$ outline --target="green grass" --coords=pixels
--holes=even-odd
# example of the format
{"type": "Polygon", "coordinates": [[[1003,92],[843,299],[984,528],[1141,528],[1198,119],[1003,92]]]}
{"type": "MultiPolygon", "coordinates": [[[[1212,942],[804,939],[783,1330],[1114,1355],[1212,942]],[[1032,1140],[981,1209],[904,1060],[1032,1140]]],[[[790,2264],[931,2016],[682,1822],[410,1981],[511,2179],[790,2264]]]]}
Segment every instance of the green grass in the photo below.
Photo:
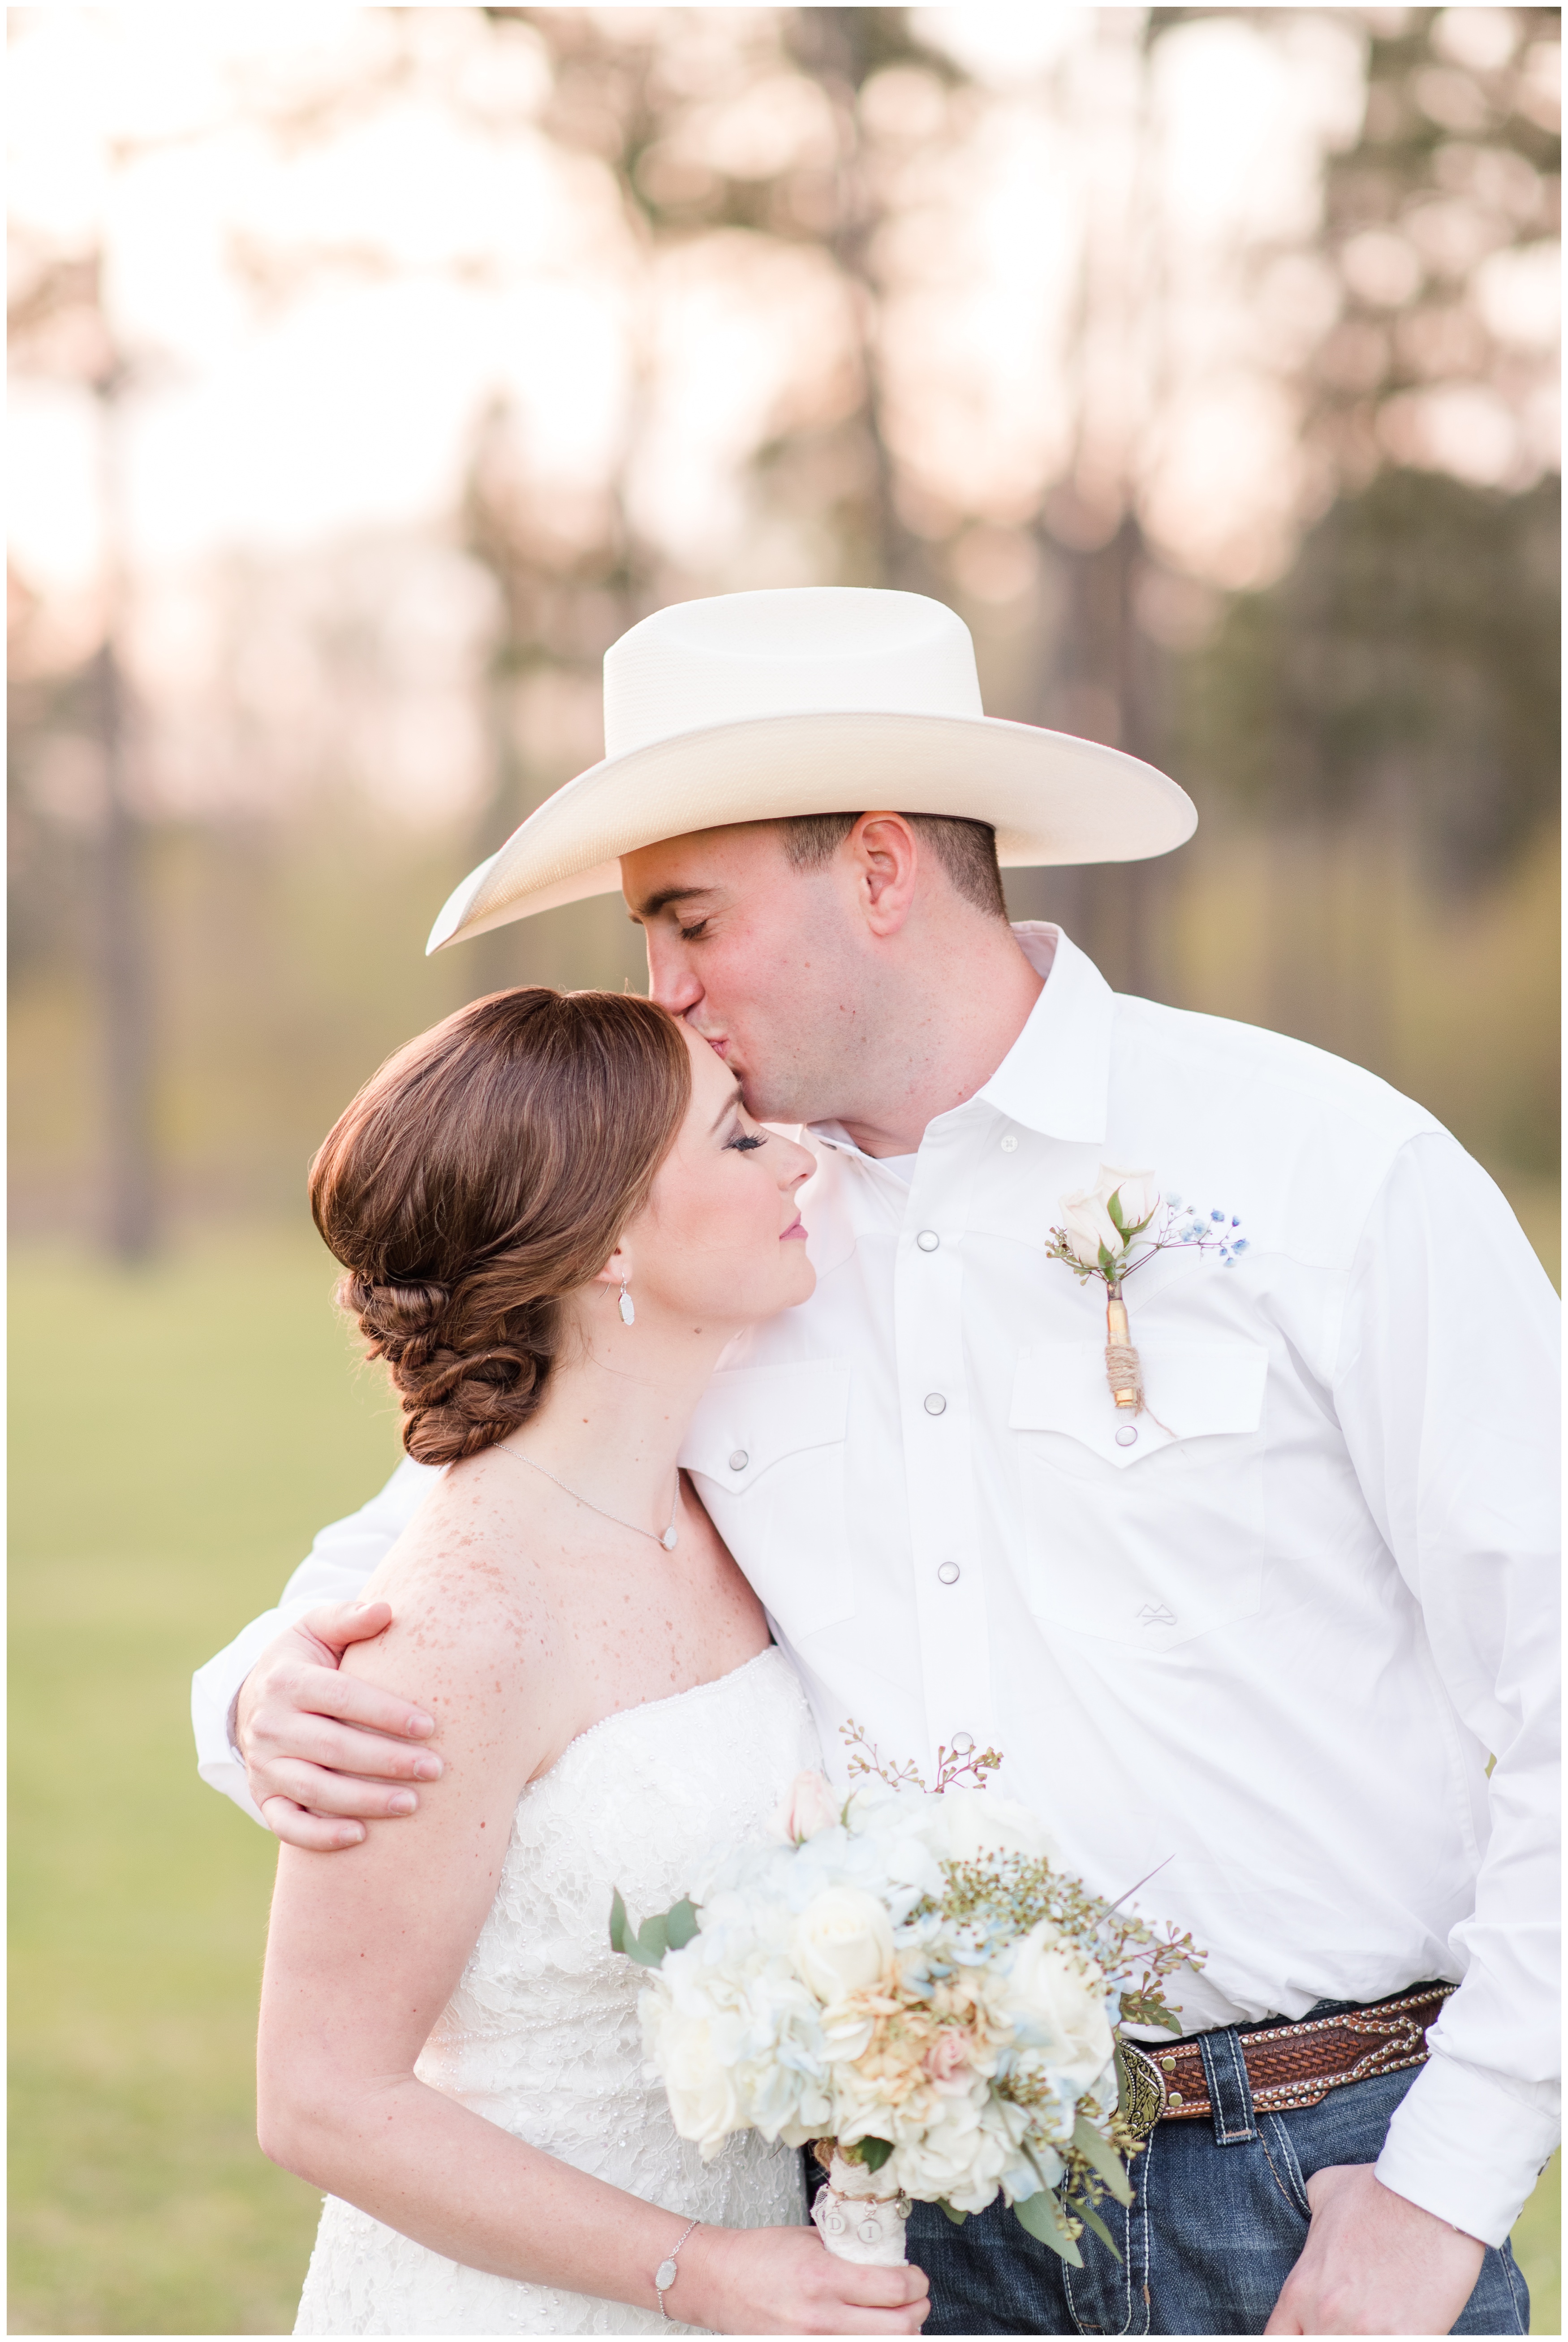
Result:
{"type": "Polygon", "coordinates": [[[385,1396],[351,1368],[344,1333],[329,1307],[330,1264],[314,1241],[270,1236],[215,1243],[157,1270],[120,1276],[64,1255],[31,1255],[12,1276],[11,1841],[12,2332],[288,2332],[315,2224],[316,2198],[262,2159],[255,2143],[252,2072],[255,1998],[273,1862],[270,1840],[195,1778],[188,1722],[189,1672],[275,1594],[320,1523],[360,1503],[396,1456],[385,1396]]]}
{"type": "MultiPolygon", "coordinates": [[[[312,1237],[256,1232],[208,1238],[155,1270],[120,1275],[65,1252],[28,1252],[14,1263],[11,1282],[12,2331],[23,2333],[274,2333],[289,2330],[316,2217],[316,2197],[263,2160],[254,2142],[252,2090],[254,2019],[272,1859],[270,1840],[195,1778],[188,1725],[189,1672],[272,1598],[321,1522],[353,1508],[382,1478],[397,1455],[392,1407],[375,1376],[353,1373],[345,1333],[329,1308],[330,1265],[312,1237]]],[[[1560,2330],[1555,2163],[1521,2218],[1515,2243],[1535,2296],[1534,2331],[1560,2330]]]]}

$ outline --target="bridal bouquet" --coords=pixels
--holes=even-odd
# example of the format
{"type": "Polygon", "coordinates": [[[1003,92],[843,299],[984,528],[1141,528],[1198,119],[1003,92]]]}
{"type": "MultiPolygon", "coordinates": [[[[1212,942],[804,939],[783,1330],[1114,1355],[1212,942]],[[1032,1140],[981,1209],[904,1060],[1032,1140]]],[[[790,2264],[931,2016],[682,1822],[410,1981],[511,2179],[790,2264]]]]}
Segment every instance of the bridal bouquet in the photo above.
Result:
{"type": "Polygon", "coordinates": [[[814,2214],[830,2248],[849,2260],[900,2262],[909,2198],[938,2203],[955,2222],[1004,2197],[1027,2231],[1076,2266],[1082,2223],[1115,2248],[1096,2207],[1105,2192],[1130,2202],[1125,2164],[1140,2143],[1124,2113],[1128,2068],[1114,2030],[1121,2020],[1181,2028],[1163,2001],[1162,1980],[1197,1957],[1189,1939],[1161,1934],[1094,1896],[1059,1866],[1057,1848],[1035,1817],[984,1786],[994,1753],[942,1769],[936,1792],[874,1762],[851,1767],[872,1777],[844,1797],[818,1773],[799,1776],[777,1817],[775,1841],[730,1851],[674,1909],[634,1927],[617,1891],[612,1909],[611,1943],[654,1971],[641,2003],[648,2066],[664,2081],[676,2129],[711,2160],[729,2135],[749,2128],[796,2147],[814,2142],[832,2172],[814,2214]]]}

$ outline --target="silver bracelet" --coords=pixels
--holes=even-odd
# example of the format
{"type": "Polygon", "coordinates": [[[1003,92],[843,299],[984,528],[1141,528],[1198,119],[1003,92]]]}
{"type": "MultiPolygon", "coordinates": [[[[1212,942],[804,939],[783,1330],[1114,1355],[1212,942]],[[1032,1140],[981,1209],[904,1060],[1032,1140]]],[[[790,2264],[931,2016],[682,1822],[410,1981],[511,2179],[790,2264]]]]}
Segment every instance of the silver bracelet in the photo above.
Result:
{"type": "Polygon", "coordinates": [[[662,2263],[654,2274],[654,2280],[661,2315],[667,2322],[669,2316],[664,2301],[664,2292],[673,2286],[677,2277],[677,2257],[688,2237],[701,2222],[694,2218],[674,2248],[662,2263]]]}

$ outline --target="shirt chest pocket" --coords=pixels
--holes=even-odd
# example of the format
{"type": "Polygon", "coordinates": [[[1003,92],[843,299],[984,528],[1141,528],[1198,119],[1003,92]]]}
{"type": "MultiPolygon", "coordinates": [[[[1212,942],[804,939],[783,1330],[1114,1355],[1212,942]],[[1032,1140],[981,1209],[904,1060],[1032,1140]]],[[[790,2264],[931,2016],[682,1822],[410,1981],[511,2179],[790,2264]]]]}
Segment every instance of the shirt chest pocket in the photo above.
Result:
{"type": "Polygon", "coordinates": [[[1156,1335],[1138,1336],[1148,1411],[1133,1419],[1116,1410],[1106,1386],[1103,1345],[1095,1341],[1043,1346],[1020,1357],[1008,1420],[1017,1442],[1030,1606],[1048,1625],[1159,1653],[1257,1612],[1261,1603],[1264,1541],[1263,1423],[1267,1354],[1263,1346],[1241,1341],[1201,1341],[1156,1335]]]}
{"type": "Polygon", "coordinates": [[[694,1415],[681,1456],[720,1533],[766,1607],[793,1642],[851,1616],[856,1605],[846,1510],[845,1448],[851,1369],[842,1359],[723,1371],[714,1376],[694,1415]]]}

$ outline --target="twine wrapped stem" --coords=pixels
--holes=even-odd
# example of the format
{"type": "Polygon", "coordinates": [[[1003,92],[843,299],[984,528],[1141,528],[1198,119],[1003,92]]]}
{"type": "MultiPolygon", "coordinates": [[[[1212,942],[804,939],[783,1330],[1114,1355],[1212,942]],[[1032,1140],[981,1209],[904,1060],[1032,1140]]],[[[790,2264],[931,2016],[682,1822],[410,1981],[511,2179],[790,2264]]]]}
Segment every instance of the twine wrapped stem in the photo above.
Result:
{"type": "Polygon", "coordinates": [[[1126,1306],[1115,1287],[1109,1288],[1106,1315],[1107,1333],[1105,1357],[1108,1384],[1116,1407],[1134,1414],[1142,1413],[1144,1405],[1142,1366],[1138,1352],[1132,1343],[1126,1306]]]}

